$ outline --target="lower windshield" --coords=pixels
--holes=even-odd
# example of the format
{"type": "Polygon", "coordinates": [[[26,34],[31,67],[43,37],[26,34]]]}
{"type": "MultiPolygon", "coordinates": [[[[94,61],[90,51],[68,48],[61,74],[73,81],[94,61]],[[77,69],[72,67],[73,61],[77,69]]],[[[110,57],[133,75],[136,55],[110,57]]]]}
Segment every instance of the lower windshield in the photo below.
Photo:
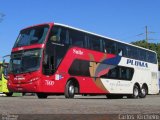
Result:
{"type": "Polygon", "coordinates": [[[12,73],[16,74],[30,72],[38,70],[40,66],[40,62],[42,51],[42,49],[32,49],[34,50],[29,50],[16,53],[12,53],[11,57],[10,64],[9,72],[12,73]]]}

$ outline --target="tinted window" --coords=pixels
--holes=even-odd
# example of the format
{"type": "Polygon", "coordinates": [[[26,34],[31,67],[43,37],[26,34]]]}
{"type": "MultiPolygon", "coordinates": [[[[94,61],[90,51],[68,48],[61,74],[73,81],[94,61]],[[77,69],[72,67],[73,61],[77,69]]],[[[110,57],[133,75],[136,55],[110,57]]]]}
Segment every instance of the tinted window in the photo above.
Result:
{"type": "Polygon", "coordinates": [[[89,48],[93,50],[100,51],[102,51],[102,39],[101,41],[98,37],[90,36],[89,37],[89,48]]]}
{"type": "Polygon", "coordinates": [[[113,41],[108,40],[104,40],[104,47],[105,45],[104,49],[106,50],[103,50],[107,53],[116,54],[116,43],[113,41]]]}
{"type": "Polygon", "coordinates": [[[139,54],[138,59],[142,61],[147,61],[146,56],[146,51],[142,49],[138,49],[138,56],[139,54]]]}
{"type": "Polygon", "coordinates": [[[74,60],[74,61],[71,66],[69,70],[69,74],[73,75],[82,76],[90,76],[89,69],[89,61],[79,60],[74,60]]]}
{"type": "Polygon", "coordinates": [[[118,66],[110,70],[109,71],[106,75],[100,76],[103,78],[115,79],[122,80],[131,80],[133,76],[134,72],[134,70],[135,69],[126,67],[118,66]]]}
{"type": "Polygon", "coordinates": [[[127,46],[127,53],[129,58],[138,59],[138,52],[136,47],[131,46],[127,46]]]}
{"type": "Polygon", "coordinates": [[[39,26],[26,29],[21,31],[18,37],[14,46],[14,47],[18,47],[34,44],[39,44],[43,43],[46,37],[49,27],[50,26],[47,25],[43,26],[39,26]]]}
{"type": "Polygon", "coordinates": [[[148,51],[147,54],[147,61],[149,62],[157,64],[155,63],[157,63],[156,54],[153,52],[148,51]]]}
{"type": "Polygon", "coordinates": [[[85,37],[84,33],[77,31],[73,30],[69,30],[69,38],[70,44],[74,46],[85,47],[85,37]]]}
{"type": "MultiPolygon", "coordinates": [[[[108,73],[100,76],[98,77],[104,78],[114,79],[127,80],[131,80],[133,76],[134,70],[133,68],[118,66],[112,69],[110,69],[108,73]]],[[[96,77],[98,76],[95,76],[95,71],[97,71],[94,67],[93,71],[94,69],[93,73],[94,72],[93,76],[90,75],[90,67],[89,63],[90,63],[89,61],[81,60],[77,60],[79,59],[75,60],[74,60],[69,70],[69,74],[72,75],[81,76],[96,77]]],[[[102,66],[101,65],[102,69],[104,66],[109,66],[106,64],[101,64],[102,66]]],[[[98,64],[96,62],[92,62],[94,65],[94,63],[98,64]]]]}
{"type": "Polygon", "coordinates": [[[58,45],[69,44],[68,34],[66,33],[68,33],[66,29],[62,27],[56,26],[54,26],[51,31],[49,36],[49,40],[54,44],[55,43],[56,44],[57,42],[57,45],[60,44],[58,45]]]}
{"type": "Polygon", "coordinates": [[[125,44],[119,43],[117,43],[117,53],[118,55],[127,57],[127,50],[125,49],[127,49],[125,44]]]}
{"type": "Polygon", "coordinates": [[[106,78],[110,78],[117,79],[119,74],[118,70],[119,72],[118,67],[115,68],[110,70],[109,73],[108,73],[106,78]]]}

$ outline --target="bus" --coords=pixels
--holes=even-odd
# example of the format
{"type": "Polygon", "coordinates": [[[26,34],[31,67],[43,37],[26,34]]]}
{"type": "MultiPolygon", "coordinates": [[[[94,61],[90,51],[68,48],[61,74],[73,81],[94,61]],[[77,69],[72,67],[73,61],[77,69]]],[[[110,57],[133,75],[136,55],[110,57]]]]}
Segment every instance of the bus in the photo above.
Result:
{"type": "Polygon", "coordinates": [[[27,92],[36,93],[39,98],[46,98],[50,95],[56,95],[61,94],[65,95],[65,98],[74,98],[75,94],[88,95],[105,95],[109,98],[121,98],[126,95],[129,98],[144,98],[148,94],[158,94],[158,67],[157,56],[156,52],[133,45],[114,39],[100,35],[80,29],[72,27],[67,25],[56,23],[46,23],[28,27],[21,30],[13,47],[11,54],[10,66],[9,71],[9,77],[8,86],[11,91],[22,92],[27,92]]]}
{"type": "Polygon", "coordinates": [[[8,90],[7,84],[8,78],[8,67],[9,63],[10,55],[5,55],[7,56],[3,56],[3,62],[0,62],[0,92],[1,94],[5,94],[7,96],[21,96],[21,93],[13,93],[13,92],[8,90]]]}

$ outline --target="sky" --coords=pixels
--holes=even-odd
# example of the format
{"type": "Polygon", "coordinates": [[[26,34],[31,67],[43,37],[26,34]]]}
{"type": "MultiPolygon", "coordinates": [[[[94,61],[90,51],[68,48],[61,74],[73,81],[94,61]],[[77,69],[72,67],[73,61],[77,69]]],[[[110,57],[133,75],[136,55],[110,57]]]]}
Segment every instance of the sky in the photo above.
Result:
{"type": "Polygon", "coordinates": [[[160,6],[160,0],[0,0],[0,61],[2,56],[6,55],[11,53],[11,50],[18,35],[20,30],[26,27],[37,24],[52,22],[61,23],[92,32],[109,37],[122,41],[129,43],[132,42],[145,39],[145,34],[140,35],[138,34],[145,33],[145,26],[148,26],[148,32],[149,30],[148,39],[155,39],[148,42],[160,43],[160,14],[159,16],[160,9],[159,4],[160,6]],[[2,17],[1,14],[2,12],[5,16],[2,17]]]}

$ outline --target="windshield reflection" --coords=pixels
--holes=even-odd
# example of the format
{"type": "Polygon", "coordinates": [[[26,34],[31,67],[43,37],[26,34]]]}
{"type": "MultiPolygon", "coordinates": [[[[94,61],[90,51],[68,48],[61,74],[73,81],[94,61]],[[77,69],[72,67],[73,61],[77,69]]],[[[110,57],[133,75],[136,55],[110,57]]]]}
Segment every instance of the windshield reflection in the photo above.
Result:
{"type": "Polygon", "coordinates": [[[35,50],[31,50],[15,53],[13,53],[11,57],[9,72],[12,73],[16,74],[21,73],[23,73],[35,71],[39,69],[40,65],[40,60],[42,52],[42,49],[33,49],[35,50]]]}
{"type": "Polygon", "coordinates": [[[26,29],[22,30],[19,35],[14,46],[14,48],[17,47],[25,46],[33,44],[39,44],[43,43],[46,37],[49,27],[50,26],[46,25],[44,26],[39,26],[26,29]]]}

